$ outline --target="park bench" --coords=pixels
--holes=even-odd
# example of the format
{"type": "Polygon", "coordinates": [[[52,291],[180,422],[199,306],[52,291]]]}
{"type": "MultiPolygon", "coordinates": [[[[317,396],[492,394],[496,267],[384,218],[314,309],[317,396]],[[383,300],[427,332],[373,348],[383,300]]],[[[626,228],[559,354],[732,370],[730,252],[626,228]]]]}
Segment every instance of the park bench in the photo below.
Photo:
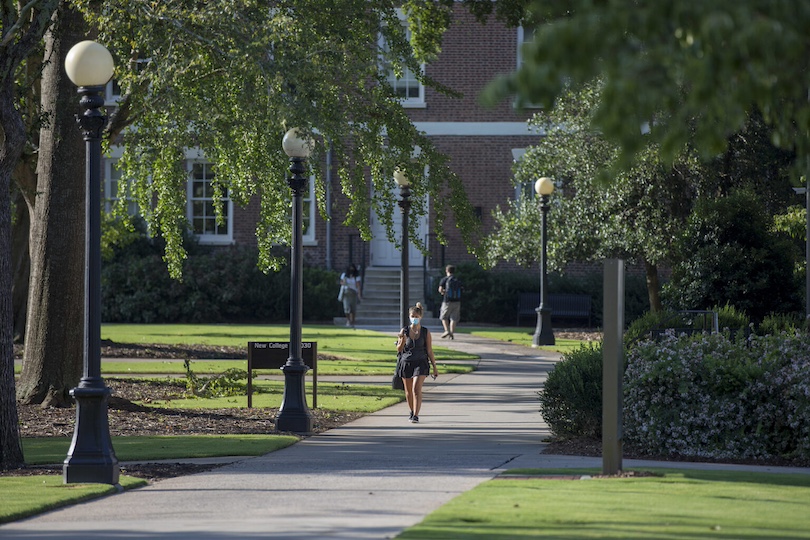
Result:
{"type": "MultiPolygon", "coordinates": [[[[558,319],[583,319],[588,321],[588,326],[591,326],[591,299],[590,295],[582,294],[560,293],[547,294],[548,306],[551,310],[551,317],[558,319]]],[[[540,302],[540,296],[539,292],[525,292],[519,294],[517,310],[517,323],[519,326],[521,317],[530,316],[536,316],[536,310],[540,302]]]]}

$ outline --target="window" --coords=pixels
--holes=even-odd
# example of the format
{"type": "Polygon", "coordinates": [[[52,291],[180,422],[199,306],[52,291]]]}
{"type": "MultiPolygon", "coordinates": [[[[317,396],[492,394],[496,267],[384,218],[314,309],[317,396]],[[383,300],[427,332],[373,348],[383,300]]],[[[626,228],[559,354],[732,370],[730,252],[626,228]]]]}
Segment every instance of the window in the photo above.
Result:
{"type": "MultiPolygon", "coordinates": [[[[424,86],[417,78],[415,73],[411,70],[406,68],[399,78],[397,77],[391,65],[384,65],[387,81],[393,89],[395,94],[401,101],[404,107],[425,107],[424,86]]],[[[380,45],[383,50],[388,51],[388,46],[381,37],[380,45]]],[[[406,28],[406,39],[410,40],[411,34],[410,30],[406,28]]],[[[403,18],[402,20],[404,26],[406,24],[403,18]]],[[[424,64],[421,69],[424,70],[424,64]]]]}
{"type": "Polygon", "coordinates": [[[189,219],[193,232],[201,243],[232,243],[232,204],[227,190],[222,194],[222,211],[223,223],[218,223],[214,205],[214,187],[212,183],[215,175],[211,164],[204,162],[190,162],[190,170],[188,204],[189,219]]]}
{"type": "MultiPolygon", "coordinates": [[[[314,176],[310,176],[308,185],[308,189],[304,191],[302,199],[302,239],[304,243],[313,245],[316,243],[315,230],[315,222],[316,208],[314,190],[314,176]]],[[[290,203],[289,217],[292,219],[292,197],[290,203]]]]}
{"type": "Polygon", "coordinates": [[[525,199],[532,200],[536,195],[534,188],[534,182],[528,181],[521,183],[515,187],[515,199],[519,201],[525,198],[525,199]]]}
{"type": "Polygon", "coordinates": [[[105,105],[110,106],[117,105],[121,98],[121,89],[117,81],[113,79],[108,82],[105,88],[105,105]]]}
{"type": "MultiPolygon", "coordinates": [[[[119,191],[122,187],[122,172],[118,165],[118,158],[104,159],[104,181],[105,209],[107,213],[111,212],[116,203],[120,198],[119,191]]],[[[128,196],[127,213],[132,216],[138,215],[138,210],[137,203],[128,196]]]]}
{"type": "MultiPolygon", "coordinates": [[[[517,69],[522,68],[524,63],[523,50],[525,45],[534,41],[535,34],[536,30],[522,27],[518,27],[517,36],[517,69]]],[[[540,108],[540,105],[531,104],[530,102],[523,105],[526,108],[540,108]]]]}
{"type": "MultiPolygon", "coordinates": [[[[117,106],[122,96],[122,90],[118,80],[112,79],[106,84],[105,91],[105,105],[109,107],[112,106],[117,106]]],[[[142,71],[150,61],[150,59],[137,59],[135,62],[135,68],[137,72],[142,71]]]]}
{"type": "Polygon", "coordinates": [[[522,26],[517,29],[517,68],[519,69],[524,65],[523,49],[526,44],[533,42],[535,34],[535,30],[531,29],[527,29],[522,26]]]}
{"type": "MultiPolygon", "coordinates": [[[[515,192],[514,197],[517,202],[524,198],[532,199],[535,195],[534,188],[534,184],[531,182],[524,182],[515,185],[515,192]]],[[[512,151],[513,162],[517,164],[522,160],[525,154],[526,150],[525,148],[514,148],[512,151]]]]}
{"type": "Polygon", "coordinates": [[[315,225],[314,220],[316,213],[314,190],[314,175],[309,180],[309,189],[304,193],[302,203],[302,213],[303,241],[306,243],[315,243],[315,225]]]}

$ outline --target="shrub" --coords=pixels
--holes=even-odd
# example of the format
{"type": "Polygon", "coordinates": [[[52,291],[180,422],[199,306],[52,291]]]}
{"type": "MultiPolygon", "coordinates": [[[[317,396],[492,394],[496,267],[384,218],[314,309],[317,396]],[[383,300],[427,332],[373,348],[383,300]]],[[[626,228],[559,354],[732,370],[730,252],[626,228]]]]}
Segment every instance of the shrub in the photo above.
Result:
{"type": "Polygon", "coordinates": [[[583,345],[578,349],[565,353],[562,359],[549,374],[543,389],[538,393],[541,405],[540,410],[553,435],[559,438],[569,438],[578,436],[597,437],[601,436],[602,416],[602,344],[583,345]]]}
{"type": "Polygon", "coordinates": [[[727,303],[725,306],[721,307],[716,306],[711,309],[718,314],[718,325],[721,332],[727,329],[734,334],[740,333],[745,335],[748,331],[750,321],[746,313],[727,303]]]}
{"type": "Polygon", "coordinates": [[[771,231],[769,214],[763,211],[761,199],[751,190],[738,190],[724,197],[704,197],[698,200],[685,228],[675,243],[676,259],[673,266],[671,280],[663,289],[669,304],[691,309],[705,309],[709,306],[729,303],[744,311],[757,322],[767,314],[773,312],[789,312],[798,309],[801,296],[793,271],[797,253],[789,238],[771,231]]]}
{"type": "MultiPolygon", "coordinates": [[[[141,241],[118,253],[102,267],[102,319],[106,322],[154,323],[187,322],[266,322],[288,320],[290,303],[290,273],[288,268],[276,273],[264,274],[257,267],[258,249],[243,247],[213,248],[195,247],[184,262],[182,282],[170,278],[157,246],[145,247],[141,241]]],[[[338,272],[305,266],[303,270],[304,293],[303,298],[303,319],[313,321],[327,321],[340,314],[341,310],[335,296],[338,280],[338,272]]]]}
{"type": "Polygon", "coordinates": [[[773,313],[766,316],[758,328],[757,333],[760,335],[776,335],[785,332],[792,334],[798,331],[807,331],[805,317],[797,313],[785,314],[777,314],[773,313]]]}
{"type": "MultiPolygon", "coordinates": [[[[634,321],[626,331],[624,342],[627,349],[631,348],[637,343],[651,338],[655,331],[664,331],[671,329],[681,333],[698,333],[704,330],[708,333],[712,332],[713,324],[710,314],[696,313],[686,313],[664,310],[660,312],[648,312],[634,321]]],[[[718,317],[718,331],[728,330],[731,336],[744,335],[748,334],[749,321],[746,314],[727,304],[721,308],[715,306],[711,311],[716,312],[718,317]]]]}
{"type": "Polygon", "coordinates": [[[809,458],[810,454],[810,337],[803,335],[787,335],[731,340],[722,334],[677,337],[671,334],[658,341],[639,343],[629,354],[624,380],[624,439],[642,452],[655,455],[674,455],[723,459],[766,458],[774,456],[809,458]]]}
{"type": "Polygon", "coordinates": [[[667,324],[685,324],[682,318],[677,315],[674,311],[665,310],[657,312],[649,311],[645,313],[631,324],[625,333],[624,338],[624,343],[626,348],[631,348],[638,342],[648,340],[654,330],[660,329],[667,324]]]}
{"type": "MultiPolygon", "coordinates": [[[[478,263],[462,263],[457,266],[456,274],[462,279],[464,285],[462,314],[465,320],[492,324],[513,325],[517,317],[517,304],[519,294],[524,292],[539,291],[540,279],[539,270],[529,270],[517,272],[496,272],[484,270],[478,263]]],[[[602,321],[602,275],[600,271],[584,275],[564,275],[553,273],[549,275],[549,293],[588,294],[592,300],[592,325],[599,327],[602,321]]],[[[625,286],[625,321],[631,321],[642,315],[649,306],[644,277],[636,275],[627,275],[625,286]]],[[[432,276],[433,284],[431,290],[433,306],[428,307],[438,314],[438,307],[441,303],[441,297],[436,291],[439,279],[444,276],[443,271],[432,276]]]]}

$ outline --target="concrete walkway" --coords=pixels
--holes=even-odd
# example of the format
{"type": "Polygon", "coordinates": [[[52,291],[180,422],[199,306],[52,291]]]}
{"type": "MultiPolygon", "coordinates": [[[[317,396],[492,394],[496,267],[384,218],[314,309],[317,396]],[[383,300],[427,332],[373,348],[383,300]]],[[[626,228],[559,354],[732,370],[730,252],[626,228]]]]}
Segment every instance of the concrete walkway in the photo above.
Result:
{"type": "MultiPolygon", "coordinates": [[[[419,425],[407,422],[408,408],[402,403],[269,455],[241,460],[213,471],[160,481],[150,486],[52,512],[0,527],[0,539],[120,539],[160,538],[179,539],[300,538],[392,538],[450,500],[508,468],[601,466],[601,459],[542,455],[543,440],[550,434],[539,413],[536,393],[559,355],[460,334],[455,341],[435,340],[446,346],[482,355],[479,369],[474,373],[456,376],[442,376],[428,387],[419,425]]],[[[643,465],[701,468],[754,469],[742,466],[624,461],[625,468],[643,465]]],[[[760,467],[761,471],[806,472],[810,470],[760,467]]]]}

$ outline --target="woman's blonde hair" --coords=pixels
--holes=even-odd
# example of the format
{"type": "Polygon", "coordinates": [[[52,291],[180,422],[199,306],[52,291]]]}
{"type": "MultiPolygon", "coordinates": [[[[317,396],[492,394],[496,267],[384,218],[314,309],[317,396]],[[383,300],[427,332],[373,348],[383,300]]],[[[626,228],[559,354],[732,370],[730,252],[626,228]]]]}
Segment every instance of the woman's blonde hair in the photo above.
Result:
{"type": "Polygon", "coordinates": [[[418,303],[414,306],[410,307],[409,312],[410,316],[417,316],[421,317],[423,313],[423,307],[421,303],[417,302],[418,303]]]}

